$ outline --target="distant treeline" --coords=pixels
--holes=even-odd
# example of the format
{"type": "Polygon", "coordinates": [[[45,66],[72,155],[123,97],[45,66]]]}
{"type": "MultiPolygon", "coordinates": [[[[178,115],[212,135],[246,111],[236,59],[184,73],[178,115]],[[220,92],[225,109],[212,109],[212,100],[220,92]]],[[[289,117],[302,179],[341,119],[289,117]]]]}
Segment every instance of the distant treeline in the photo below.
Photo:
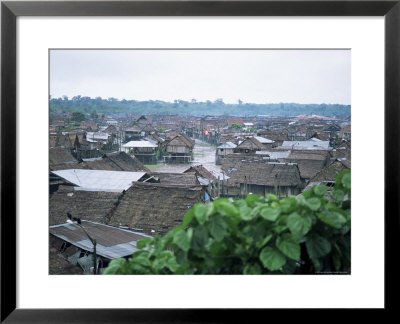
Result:
{"type": "Polygon", "coordinates": [[[89,97],[77,96],[70,99],[65,96],[62,98],[50,98],[50,111],[54,112],[58,111],[67,112],[81,112],[85,114],[90,114],[94,113],[101,114],[124,113],[139,114],[148,114],[171,115],[181,114],[200,115],[213,115],[250,116],[260,115],[279,116],[310,115],[315,115],[341,117],[348,117],[351,113],[351,105],[327,104],[304,104],[292,103],[262,104],[244,103],[240,101],[236,104],[225,104],[222,99],[213,101],[199,102],[194,99],[190,101],[176,100],[174,102],[154,101],[118,100],[114,98],[105,99],[98,97],[93,99],[89,97]]]}

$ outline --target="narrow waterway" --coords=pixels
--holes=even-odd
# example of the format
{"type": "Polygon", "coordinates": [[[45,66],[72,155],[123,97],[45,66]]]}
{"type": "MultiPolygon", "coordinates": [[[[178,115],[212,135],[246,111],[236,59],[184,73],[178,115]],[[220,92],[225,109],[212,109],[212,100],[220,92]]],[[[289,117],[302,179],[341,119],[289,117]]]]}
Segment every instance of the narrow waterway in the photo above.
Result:
{"type": "Polygon", "coordinates": [[[216,147],[206,142],[196,139],[195,140],[195,145],[193,151],[193,160],[191,163],[171,164],[160,161],[156,164],[150,164],[145,166],[152,171],[159,172],[169,172],[180,173],[186,170],[192,165],[197,165],[201,164],[210,171],[220,172],[220,166],[215,164],[215,155],[216,147]]]}

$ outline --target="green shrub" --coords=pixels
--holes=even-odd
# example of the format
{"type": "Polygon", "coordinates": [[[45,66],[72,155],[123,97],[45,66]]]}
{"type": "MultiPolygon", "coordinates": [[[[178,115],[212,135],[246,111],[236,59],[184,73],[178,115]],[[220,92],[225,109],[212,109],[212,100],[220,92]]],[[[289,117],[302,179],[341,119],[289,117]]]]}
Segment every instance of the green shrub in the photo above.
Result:
{"type": "Polygon", "coordinates": [[[306,274],[339,272],[350,273],[350,231],[351,225],[350,212],[351,190],[350,171],[344,171],[337,176],[335,187],[332,192],[327,192],[328,188],[321,185],[313,187],[299,196],[280,199],[273,195],[265,197],[251,194],[244,199],[236,200],[222,198],[207,204],[197,204],[187,212],[181,225],[171,230],[163,237],[157,237],[140,240],[137,244],[138,249],[129,260],[113,259],[104,274],[306,274]]]}

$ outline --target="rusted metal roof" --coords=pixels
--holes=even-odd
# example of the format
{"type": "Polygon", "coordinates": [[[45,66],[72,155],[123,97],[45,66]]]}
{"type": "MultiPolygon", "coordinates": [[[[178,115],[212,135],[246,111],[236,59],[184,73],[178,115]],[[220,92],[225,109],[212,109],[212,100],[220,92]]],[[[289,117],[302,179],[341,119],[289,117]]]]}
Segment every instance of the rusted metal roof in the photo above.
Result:
{"type": "MultiPolygon", "coordinates": [[[[93,239],[97,240],[96,250],[97,254],[103,257],[110,259],[129,256],[130,255],[137,250],[136,245],[138,240],[151,237],[151,236],[141,233],[134,232],[98,223],[83,220],[82,225],[93,239]]],[[[50,234],[51,234],[77,247],[90,252],[93,252],[93,245],[82,229],[76,224],[65,223],[65,224],[50,226],[50,234]]]]}

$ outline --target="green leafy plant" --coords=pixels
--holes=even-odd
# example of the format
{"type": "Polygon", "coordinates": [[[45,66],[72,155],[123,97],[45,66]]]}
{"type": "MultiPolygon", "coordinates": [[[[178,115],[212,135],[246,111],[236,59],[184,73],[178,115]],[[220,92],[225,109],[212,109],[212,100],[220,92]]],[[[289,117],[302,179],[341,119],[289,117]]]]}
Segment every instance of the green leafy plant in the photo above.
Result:
{"type": "Polygon", "coordinates": [[[224,198],[205,204],[197,204],[186,213],[180,226],[174,228],[163,237],[148,238],[138,241],[137,246],[138,250],[127,260],[121,258],[112,260],[104,273],[109,274],[285,274],[350,273],[351,185],[350,171],[346,170],[338,175],[333,190],[328,192],[328,187],[321,185],[315,186],[296,197],[289,197],[279,200],[274,194],[263,197],[251,194],[244,199],[235,200],[224,198]]]}

